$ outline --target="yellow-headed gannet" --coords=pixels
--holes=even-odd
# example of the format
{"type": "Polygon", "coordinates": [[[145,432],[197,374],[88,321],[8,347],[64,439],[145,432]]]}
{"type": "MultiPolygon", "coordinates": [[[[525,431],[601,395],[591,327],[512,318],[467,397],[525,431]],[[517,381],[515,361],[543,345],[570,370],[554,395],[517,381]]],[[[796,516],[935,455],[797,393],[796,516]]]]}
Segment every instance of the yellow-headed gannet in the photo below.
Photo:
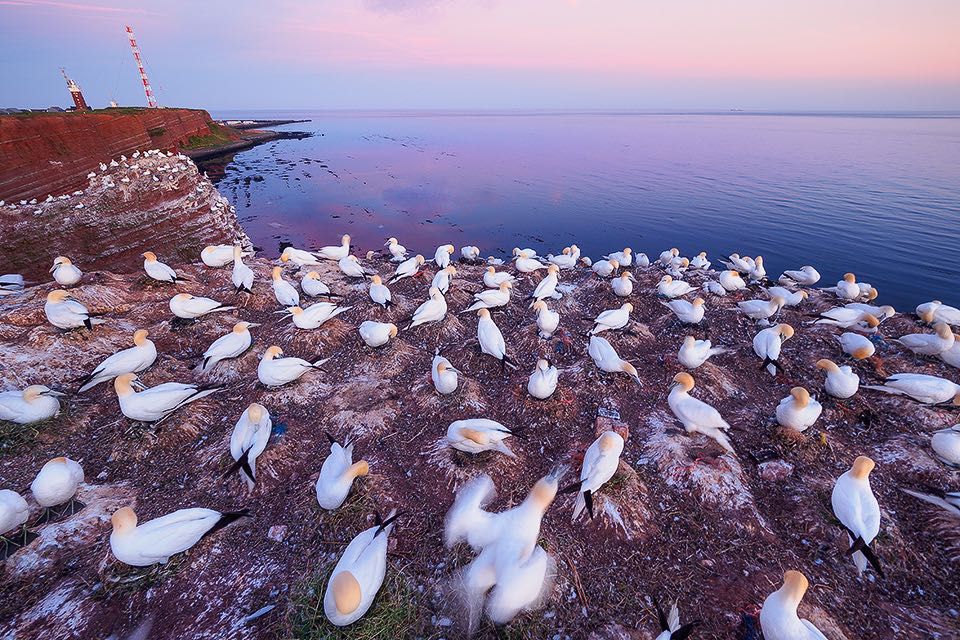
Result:
{"type": "Polygon", "coordinates": [[[320,472],[315,488],[318,502],[323,509],[334,510],[340,507],[346,499],[354,481],[357,477],[369,475],[369,463],[365,460],[353,461],[354,442],[347,440],[341,445],[333,436],[327,433],[327,437],[330,443],[330,453],[323,463],[320,472]]]}
{"type": "Polygon", "coordinates": [[[592,264],[591,269],[599,276],[604,278],[611,277],[619,269],[620,265],[618,261],[614,259],[609,260],[603,259],[605,260],[598,260],[592,264]]]}
{"type": "Polygon", "coordinates": [[[465,313],[477,310],[483,308],[489,309],[504,306],[509,303],[511,291],[513,287],[512,282],[507,281],[500,284],[499,289],[487,289],[475,294],[473,303],[461,313],[465,313]]]}
{"type": "Polygon", "coordinates": [[[575,267],[579,259],[579,251],[575,255],[571,247],[565,247],[559,255],[548,255],[547,258],[548,262],[556,265],[562,269],[571,269],[575,267]]]}
{"type": "Polygon", "coordinates": [[[616,261],[620,267],[630,267],[633,262],[632,248],[625,248],[621,251],[612,253],[603,257],[606,259],[616,261]]]}
{"type": "Polygon", "coordinates": [[[260,324],[242,321],[235,324],[231,332],[215,340],[206,350],[203,355],[203,361],[197,369],[201,372],[211,371],[219,361],[236,358],[248,350],[252,344],[252,338],[249,329],[260,324]]]}
{"type": "Polygon", "coordinates": [[[312,297],[325,296],[332,296],[329,287],[322,281],[318,272],[314,271],[308,271],[301,281],[301,288],[304,294],[312,297]]]}
{"type": "Polygon", "coordinates": [[[498,451],[512,458],[516,457],[503,440],[513,435],[510,429],[495,421],[482,418],[456,420],[449,425],[446,435],[447,441],[450,447],[467,453],[476,454],[488,451],[498,451]]]}
{"type": "Polygon", "coordinates": [[[953,348],[955,341],[955,336],[950,326],[943,322],[939,322],[934,326],[935,334],[911,334],[902,336],[898,339],[891,340],[904,346],[913,352],[920,355],[931,356],[937,355],[953,348]]]}
{"type": "Polygon", "coordinates": [[[595,335],[608,330],[619,330],[628,327],[630,320],[630,314],[634,308],[631,303],[625,303],[620,308],[602,311],[593,321],[594,326],[588,333],[588,335],[595,335]]]}
{"type": "Polygon", "coordinates": [[[791,291],[785,287],[779,286],[773,286],[766,289],[766,291],[771,298],[778,297],[784,299],[784,306],[790,307],[799,305],[804,301],[808,299],[809,295],[806,290],[791,291]]]}
{"type": "Polygon", "coordinates": [[[515,259],[515,267],[520,273],[529,274],[541,269],[547,268],[548,267],[533,257],[525,257],[521,255],[515,259]]]}
{"type": "Polygon", "coordinates": [[[296,380],[309,371],[319,369],[329,358],[321,359],[311,362],[295,357],[279,357],[284,354],[279,346],[270,346],[262,355],[258,368],[258,378],[261,383],[268,387],[280,386],[296,380]]]}
{"type": "Polygon", "coordinates": [[[434,261],[439,269],[445,269],[450,263],[450,256],[454,253],[455,249],[453,245],[448,244],[437,247],[434,257],[434,261]]]}
{"type": "Polygon", "coordinates": [[[619,297],[628,297],[633,292],[633,282],[637,282],[635,278],[629,271],[624,271],[620,276],[611,280],[611,287],[615,295],[619,297]]]}
{"type": "Polygon", "coordinates": [[[671,275],[664,275],[660,280],[657,286],[657,295],[669,298],[674,298],[683,296],[696,290],[688,283],[681,280],[675,280],[671,275]]]}
{"type": "Polygon", "coordinates": [[[58,256],[54,261],[50,271],[53,275],[54,279],[60,286],[67,287],[77,284],[82,279],[82,273],[72,262],[68,257],[62,256],[58,256]]]}
{"type": "Polygon", "coordinates": [[[304,309],[297,307],[291,307],[285,310],[275,313],[285,313],[289,314],[295,326],[300,329],[309,330],[318,328],[328,321],[340,314],[352,309],[352,306],[341,307],[333,303],[327,302],[318,302],[304,309]]]}
{"type": "Polygon", "coordinates": [[[280,256],[280,260],[284,263],[291,262],[300,267],[311,265],[318,265],[320,262],[317,256],[310,252],[289,246],[284,249],[280,256]]]}
{"type": "Polygon", "coordinates": [[[528,393],[532,396],[539,399],[546,399],[550,397],[556,389],[558,381],[558,371],[556,367],[551,365],[550,362],[544,359],[539,359],[536,368],[529,378],[527,386],[528,393]]]}
{"type": "Polygon", "coordinates": [[[38,504],[46,509],[45,516],[49,516],[54,507],[62,507],[56,510],[60,516],[64,512],[72,514],[84,506],[74,500],[80,484],[84,482],[84,471],[78,462],[65,457],[58,457],[50,460],[40,470],[30,485],[31,493],[38,504]]]}
{"type": "Polygon", "coordinates": [[[747,285],[740,275],[739,271],[733,270],[722,271],[719,277],[719,283],[726,291],[730,292],[747,289],[747,285]]]}
{"type": "Polygon", "coordinates": [[[13,390],[0,392],[0,420],[21,424],[29,424],[49,419],[59,415],[60,409],[59,397],[63,397],[65,394],[54,391],[43,385],[31,385],[21,390],[13,390]]]}
{"type": "Polygon", "coordinates": [[[452,393],[457,389],[459,371],[453,367],[449,360],[441,355],[439,348],[433,359],[431,367],[431,378],[435,388],[439,394],[444,395],[452,393]]]}
{"type": "Polygon", "coordinates": [[[351,237],[346,234],[342,236],[340,245],[328,246],[323,247],[316,253],[317,257],[325,259],[338,261],[349,255],[351,237]]]}
{"type": "Polygon", "coordinates": [[[417,255],[404,261],[398,265],[393,275],[389,278],[388,283],[393,283],[405,278],[414,276],[419,272],[425,261],[423,255],[417,254],[417,255]]]}
{"type": "MultiPolygon", "coordinates": [[[[211,245],[205,247],[201,252],[201,259],[204,264],[208,266],[217,268],[225,266],[233,262],[233,245],[211,245]]],[[[253,255],[250,253],[245,253],[246,256],[253,255]]]]}
{"type": "Polygon", "coordinates": [[[461,260],[468,262],[474,262],[479,261],[480,257],[480,249],[476,246],[465,246],[461,248],[461,260]]]}
{"type": "Polygon", "coordinates": [[[945,305],[939,300],[935,300],[930,302],[921,304],[916,307],[916,314],[923,321],[928,324],[932,324],[936,322],[943,322],[953,326],[960,326],[960,309],[951,306],[945,305]]]}
{"type": "Polygon", "coordinates": [[[877,306],[865,303],[859,303],[855,302],[844,305],[845,308],[850,309],[856,309],[874,316],[881,322],[896,315],[896,311],[891,305],[885,305],[877,306]]]}
{"type": "Polygon", "coordinates": [[[810,286],[817,283],[821,277],[818,271],[812,266],[806,265],[797,270],[788,270],[783,272],[778,281],[785,286],[795,285],[804,286],[810,286]]]}
{"type": "Polygon", "coordinates": [[[872,341],[862,334],[850,332],[845,332],[837,338],[841,345],[842,350],[847,354],[859,360],[865,359],[871,357],[875,352],[875,347],[872,341]]]}
{"type": "Polygon", "coordinates": [[[251,268],[244,264],[242,260],[242,251],[240,246],[234,246],[234,262],[231,279],[237,293],[243,292],[252,293],[252,289],[254,278],[254,273],[251,268]]]}
{"type": "Polygon", "coordinates": [[[770,375],[776,375],[777,369],[783,370],[779,360],[783,343],[794,336],[794,330],[791,325],[782,323],[759,331],[753,340],[753,349],[756,355],[763,359],[761,369],[766,368],[770,375]]]}
{"type": "Polygon", "coordinates": [[[513,361],[506,353],[505,342],[502,333],[490,316],[490,312],[487,308],[478,309],[478,323],[477,336],[481,352],[490,355],[499,361],[503,369],[508,365],[517,366],[513,361]]]}
{"type": "Polygon", "coordinates": [[[389,253],[391,254],[391,261],[395,262],[399,262],[406,259],[407,249],[402,245],[398,241],[395,237],[390,237],[383,245],[388,248],[389,253]]]}
{"type": "Polygon", "coordinates": [[[457,273],[456,269],[453,265],[449,265],[437,271],[431,283],[431,287],[438,288],[445,296],[447,293],[452,279],[457,273]]]}
{"type": "Polygon", "coordinates": [[[782,399],[776,408],[775,412],[777,423],[782,426],[800,432],[804,431],[815,423],[822,411],[822,406],[815,398],[811,397],[806,389],[798,386],[791,389],[790,395],[782,399]]]}
{"type": "Polygon", "coordinates": [[[300,302],[300,298],[299,293],[293,285],[283,279],[282,274],[282,267],[277,266],[272,269],[273,290],[276,298],[280,305],[286,307],[299,306],[300,302]]]}
{"type": "Polygon", "coordinates": [[[715,408],[689,395],[695,384],[692,375],[682,371],[673,378],[668,398],[668,403],[673,413],[683,425],[687,433],[700,433],[713,439],[729,453],[735,452],[725,432],[729,430],[730,426],[715,408]]]}
{"type": "Polygon", "coordinates": [[[670,264],[673,259],[674,258],[679,256],[679,250],[676,248],[672,248],[662,252],[659,257],[659,265],[665,267],[670,264]]]}
{"type": "Polygon", "coordinates": [[[144,422],[153,422],[158,421],[186,405],[221,390],[224,387],[198,387],[197,385],[180,383],[165,383],[152,387],[146,387],[139,382],[136,373],[126,373],[116,377],[114,386],[122,413],[129,419],[144,422]]]}
{"type": "Polygon", "coordinates": [[[358,257],[352,255],[348,255],[338,260],[338,266],[341,272],[347,276],[353,278],[364,278],[371,274],[359,263],[358,257]]]}
{"type": "Polygon", "coordinates": [[[391,338],[395,338],[398,333],[398,329],[396,325],[392,323],[385,323],[368,320],[361,323],[358,328],[358,332],[363,340],[368,346],[376,348],[385,345],[391,338]]]}
{"type": "Polygon", "coordinates": [[[591,335],[588,347],[588,353],[591,357],[598,368],[609,373],[624,373],[630,376],[640,385],[640,380],[636,368],[630,363],[620,357],[612,346],[605,338],[595,335],[591,335]]]}
{"type": "Polygon", "coordinates": [[[483,280],[485,287],[493,289],[497,289],[505,282],[513,282],[515,279],[513,275],[505,272],[497,272],[494,266],[488,266],[484,273],[483,280]]]}
{"type": "Polygon", "coordinates": [[[593,442],[584,455],[580,477],[580,481],[562,489],[563,493],[578,492],[574,507],[572,520],[576,520],[586,506],[591,519],[594,519],[593,495],[606,483],[613,477],[619,465],[619,459],[624,447],[624,439],[614,431],[605,431],[593,442]]]}
{"type": "Polygon", "coordinates": [[[826,392],[830,395],[837,398],[844,399],[852,397],[859,390],[860,379],[858,375],[852,371],[851,367],[846,365],[840,366],[828,359],[817,360],[816,367],[825,371],[826,375],[824,386],[826,392]]]}
{"type": "Polygon", "coordinates": [[[711,262],[707,258],[707,252],[702,252],[690,259],[690,267],[695,269],[699,269],[706,270],[710,268],[711,262]]]}
{"type": "Polygon", "coordinates": [[[185,278],[178,276],[174,270],[164,263],[159,261],[154,253],[149,250],[141,254],[144,259],[144,269],[148,276],[154,280],[167,283],[173,283],[178,281],[185,280],[185,278]]]}
{"type": "Polygon", "coordinates": [[[870,546],[879,532],[880,524],[880,508],[870,486],[869,475],[875,466],[874,460],[865,456],[858,456],[854,462],[852,468],[838,478],[833,489],[831,500],[834,513],[846,531],[851,545],[847,555],[852,555],[859,573],[864,572],[868,561],[882,578],[883,573],[878,559],[870,546]]]}
{"type": "Polygon", "coordinates": [[[785,573],[783,586],[765,599],[759,615],[761,629],[766,640],[828,640],[808,619],[800,619],[797,614],[797,609],[808,587],[808,580],[801,572],[790,570],[785,573]]]}
{"type": "Polygon", "coordinates": [[[682,299],[672,300],[669,302],[661,302],[661,304],[669,309],[678,319],[682,324],[697,324],[702,321],[705,312],[704,299],[698,297],[692,303],[682,299]]]}
{"type": "Polygon", "coordinates": [[[369,294],[371,300],[380,305],[385,309],[390,307],[392,303],[391,293],[387,286],[383,284],[381,277],[377,274],[370,277],[369,294]]]}
{"type": "Polygon", "coordinates": [[[95,317],[99,314],[91,314],[84,305],[74,300],[69,292],[62,290],[57,290],[47,293],[44,309],[46,317],[51,324],[61,329],[70,330],[85,327],[91,330],[93,325],[105,323],[101,318],[95,317]]]}
{"type": "Polygon", "coordinates": [[[678,356],[678,360],[685,369],[693,370],[705,363],[712,356],[727,353],[728,349],[717,347],[713,347],[711,340],[697,340],[692,336],[686,336],[679,350],[678,356]]]}
{"type": "Polygon", "coordinates": [[[547,275],[540,281],[534,291],[528,298],[535,300],[530,306],[532,307],[535,302],[549,298],[556,299],[562,296],[556,289],[558,282],[560,268],[554,264],[550,264],[548,267],[547,275]]]}
{"type": "Polygon", "coordinates": [[[256,459],[264,450],[271,435],[272,425],[271,417],[267,409],[259,403],[251,403],[244,411],[237,422],[231,435],[230,444],[230,454],[236,462],[228,473],[237,470],[247,485],[248,491],[252,491],[256,478],[256,459]]]}
{"type": "Polygon", "coordinates": [[[559,312],[550,310],[545,301],[538,301],[532,306],[537,313],[537,319],[538,335],[545,340],[551,338],[558,327],[560,319],[559,312]]]}
{"type": "Polygon", "coordinates": [[[187,293],[180,293],[171,298],[169,305],[171,311],[176,317],[184,319],[195,319],[214,312],[233,310],[236,306],[226,306],[212,299],[204,297],[197,297],[187,293]]]}
{"type": "Polygon", "coordinates": [[[133,337],[133,346],[113,354],[104,359],[90,374],[81,379],[78,394],[94,387],[103,382],[108,381],[124,373],[139,373],[151,366],[156,361],[157,351],[153,341],[148,340],[148,331],[141,329],[134,332],[133,337]]]}

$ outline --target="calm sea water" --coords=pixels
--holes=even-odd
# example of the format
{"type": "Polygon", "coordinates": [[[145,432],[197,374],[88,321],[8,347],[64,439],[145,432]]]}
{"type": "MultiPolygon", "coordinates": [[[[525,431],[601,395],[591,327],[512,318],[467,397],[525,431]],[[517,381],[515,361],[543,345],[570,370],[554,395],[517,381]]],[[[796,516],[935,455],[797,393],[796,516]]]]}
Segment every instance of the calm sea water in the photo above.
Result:
{"type": "Polygon", "coordinates": [[[675,245],[688,257],[702,250],[713,258],[732,252],[764,256],[769,274],[811,263],[822,272],[824,287],[850,271],[879,288],[882,301],[905,309],[935,297],[960,306],[960,117],[701,114],[585,113],[223,113],[215,117],[301,117],[313,121],[282,128],[317,132],[311,139],[277,141],[236,155],[217,186],[236,205],[243,225],[259,247],[273,253],[282,241],[310,247],[336,243],[341,233],[350,233],[361,250],[380,247],[389,235],[428,257],[440,243],[477,244],[485,255],[504,255],[517,245],[555,252],[574,241],[591,257],[627,246],[652,255],[675,245]]]}

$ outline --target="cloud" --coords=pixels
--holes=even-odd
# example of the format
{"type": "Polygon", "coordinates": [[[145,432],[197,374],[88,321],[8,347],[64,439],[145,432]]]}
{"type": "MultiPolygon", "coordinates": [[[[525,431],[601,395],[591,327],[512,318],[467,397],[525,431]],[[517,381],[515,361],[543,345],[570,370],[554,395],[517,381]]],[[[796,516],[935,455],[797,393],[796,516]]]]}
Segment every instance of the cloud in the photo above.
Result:
{"type": "Polygon", "coordinates": [[[364,6],[370,11],[380,13],[409,13],[425,11],[431,11],[441,4],[444,0],[364,0],[364,6]]]}
{"type": "Polygon", "coordinates": [[[1,0],[0,5],[11,6],[34,7],[49,7],[59,9],[63,9],[85,13],[114,13],[127,14],[160,15],[152,11],[140,8],[115,7],[85,3],[63,2],[55,0],[1,0]]]}

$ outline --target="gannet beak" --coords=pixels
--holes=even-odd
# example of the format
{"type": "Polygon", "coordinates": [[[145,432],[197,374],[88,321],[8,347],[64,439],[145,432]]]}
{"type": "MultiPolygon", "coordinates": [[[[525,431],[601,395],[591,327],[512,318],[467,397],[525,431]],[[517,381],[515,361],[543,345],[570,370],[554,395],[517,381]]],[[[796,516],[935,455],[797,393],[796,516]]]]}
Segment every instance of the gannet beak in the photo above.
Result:
{"type": "Polygon", "coordinates": [[[51,273],[55,271],[60,264],[59,262],[55,262],[48,272],[51,273]]]}
{"type": "Polygon", "coordinates": [[[252,323],[248,323],[247,328],[258,327],[262,325],[259,323],[254,323],[250,322],[252,323]]]}
{"type": "Polygon", "coordinates": [[[460,371],[452,366],[449,366],[445,368],[447,371],[451,371],[458,374],[463,375],[460,371]]]}
{"type": "Polygon", "coordinates": [[[283,314],[292,315],[290,311],[286,309],[282,310],[273,312],[274,314],[283,315],[283,314]]]}
{"type": "Polygon", "coordinates": [[[64,393],[51,390],[47,390],[49,391],[42,392],[42,395],[46,395],[59,398],[60,397],[66,397],[67,394],[64,393]]]}
{"type": "Polygon", "coordinates": [[[560,481],[567,472],[569,468],[567,464],[561,464],[554,467],[548,474],[548,478],[554,481],[560,481]]]}

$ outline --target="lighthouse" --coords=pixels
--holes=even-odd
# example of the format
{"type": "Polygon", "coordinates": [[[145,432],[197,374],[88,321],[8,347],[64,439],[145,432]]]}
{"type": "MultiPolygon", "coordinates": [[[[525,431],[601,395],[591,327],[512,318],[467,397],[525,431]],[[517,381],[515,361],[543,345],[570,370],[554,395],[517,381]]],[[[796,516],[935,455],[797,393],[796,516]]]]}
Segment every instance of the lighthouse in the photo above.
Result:
{"type": "Polygon", "coordinates": [[[68,77],[63,67],[61,68],[61,72],[67,84],[67,86],[75,105],[76,111],[80,112],[90,110],[83,96],[80,88],[75,81],[68,77]]]}

